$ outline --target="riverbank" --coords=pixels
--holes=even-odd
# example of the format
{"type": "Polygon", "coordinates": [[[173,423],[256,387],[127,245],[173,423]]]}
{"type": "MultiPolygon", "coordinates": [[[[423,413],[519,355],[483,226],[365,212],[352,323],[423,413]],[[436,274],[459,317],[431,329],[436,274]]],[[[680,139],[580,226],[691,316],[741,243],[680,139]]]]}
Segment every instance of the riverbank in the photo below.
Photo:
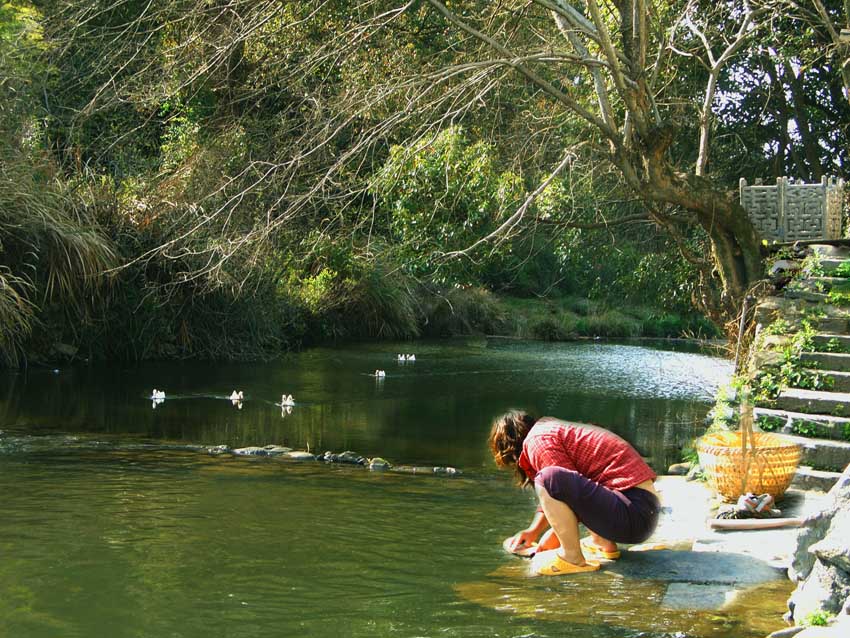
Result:
{"type": "Polygon", "coordinates": [[[17,366],[51,367],[63,363],[109,361],[184,360],[251,361],[270,360],[289,352],[317,346],[468,336],[484,336],[555,342],[588,339],[656,339],[713,342],[721,336],[717,327],[698,314],[687,316],[647,306],[622,305],[575,296],[562,296],[526,298],[496,294],[479,287],[461,287],[445,292],[421,290],[417,304],[391,310],[355,304],[345,309],[312,308],[307,305],[274,306],[264,310],[261,300],[246,301],[229,309],[207,307],[187,316],[173,315],[163,306],[143,306],[135,313],[117,313],[72,329],[57,317],[42,324],[26,344],[17,366]]]}

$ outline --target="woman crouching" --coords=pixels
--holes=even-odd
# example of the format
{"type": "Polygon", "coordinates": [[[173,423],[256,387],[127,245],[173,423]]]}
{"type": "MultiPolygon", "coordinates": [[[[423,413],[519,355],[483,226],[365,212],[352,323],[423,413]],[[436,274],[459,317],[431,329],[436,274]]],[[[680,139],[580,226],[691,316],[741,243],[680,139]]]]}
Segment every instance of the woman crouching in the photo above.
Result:
{"type": "Polygon", "coordinates": [[[497,466],[515,469],[520,486],[533,482],[540,505],[529,526],[505,541],[505,548],[514,553],[534,556],[531,567],[540,575],[557,575],[599,570],[599,558],[613,560],[621,556],[616,543],[642,543],[653,533],[658,521],[660,502],[653,483],[656,475],[632,446],[616,434],[597,426],[567,422],[551,417],[535,419],[523,411],[510,411],[493,421],[489,442],[497,466]],[[579,536],[579,523],[585,524],[591,536],[582,540],[579,536]],[[551,526],[551,530],[541,537],[544,531],[551,526]]]}

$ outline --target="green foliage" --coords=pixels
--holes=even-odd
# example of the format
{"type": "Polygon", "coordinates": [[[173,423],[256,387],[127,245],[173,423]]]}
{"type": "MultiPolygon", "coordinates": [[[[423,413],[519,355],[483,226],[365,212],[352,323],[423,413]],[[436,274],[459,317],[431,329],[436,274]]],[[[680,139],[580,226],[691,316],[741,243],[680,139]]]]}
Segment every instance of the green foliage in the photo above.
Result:
{"type": "Polygon", "coordinates": [[[792,428],[793,433],[805,437],[816,438],[823,435],[823,427],[814,421],[798,420],[793,423],[792,428]]]}
{"type": "Polygon", "coordinates": [[[804,618],[802,624],[806,626],[827,626],[835,618],[834,614],[822,610],[818,610],[810,613],[804,618]]]}
{"type": "Polygon", "coordinates": [[[67,321],[78,322],[86,313],[93,295],[105,280],[104,273],[117,262],[113,244],[106,238],[79,196],[68,185],[50,177],[49,166],[36,167],[22,154],[0,142],[0,326],[4,335],[0,339],[0,358],[11,365],[18,362],[24,341],[28,338],[36,318],[38,306],[60,308],[67,321]]]}
{"type": "Polygon", "coordinates": [[[842,435],[844,439],[850,441],[850,423],[845,423],[842,428],[842,435]]]}
{"type": "Polygon", "coordinates": [[[767,432],[773,432],[783,427],[786,421],[780,417],[765,415],[759,415],[756,420],[756,423],[761,430],[767,432]]]}
{"type": "Polygon", "coordinates": [[[432,291],[426,304],[423,331],[425,335],[439,337],[477,334],[499,334],[510,330],[508,316],[508,308],[489,291],[481,287],[457,286],[444,291],[432,291]]]}
{"type": "Polygon", "coordinates": [[[764,334],[771,335],[786,335],[790,333],[792,329],[791,324],[786,319],[779,317],[766,327],[763,331],[764,334]]]}
{"type": "Polygon", "coordinates": [[[837,306],[842,307],[850,306],[850,293],[840,290],[832,289],[827,295],[827,303],[837,306]]]}
{"type": "Polygon", "coordinates": [[[843,261],[832,271],[831,275],[835,277],[850,278],[850,261],[843,261]]]}
{"type": "Polygon", "coordinates": [[[385,164],[372,180],[371,189],[386,212],[390,234],[401,246],[401,258],[414,276],[429,276],[438,285],[460,283],[467,284],[482,276],[511,253],[510,245],[501,249],[497,253],[479,254],[480,264],[474,267],[468,260],[444,260],[444,253],[466,249],[478,239],[491,231],[517,207],[523,192],[523,184],[516,174],[499,170],[494,147],[484,142],[470,142],[460,128],[447,128],[432,138],[422,140],[409,147],[393,146],[385,164]]]}
{"type": "Polygon", "coordinates": [[[800,270],[796,272],[795,279],[802,279],[816,277],[820,277],[824,275],[824,271],[821,261],[821,256],[819,252],[814,251],[803,259],[800,270]]]}
{"type": "Polygon", "coordinates": [[[610,309],[599,314],[583,317],[577,320],[575,324],[575,330],[579,335],[591,337],[636,337],[641,335],[641,325],[639,321],[616,310],[610,309]]]}
{"type": "Polygon", "coordinates": [[[771,403],[785,387],[790,387],[817,390],[829,390],[833,384],[833,379],[816,368],[804,367],[800,359],[800,354],[805,351],[812,351],[814,347],[814,340],[815,331],[810,321],[806,318],[802,323],[800,330],[794,334],[789,344],[782,349],[782,363],[778,366],[760,369],[751,383],[754,400],[759,404],[763,405],[771,403]]]}

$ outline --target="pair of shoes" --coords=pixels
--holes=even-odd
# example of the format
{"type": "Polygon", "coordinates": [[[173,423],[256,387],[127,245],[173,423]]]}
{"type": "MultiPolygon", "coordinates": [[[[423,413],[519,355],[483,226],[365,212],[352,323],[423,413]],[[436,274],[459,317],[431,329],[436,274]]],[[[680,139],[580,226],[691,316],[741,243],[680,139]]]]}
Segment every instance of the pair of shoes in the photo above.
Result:
{"type": "Polygon", "coordinates": [[[580,540],[581,549],[586,553],[596,558],[600,558],[610,560],[615,560],[620,558],[621,552],[617,550],[609,552],[604,550],[599,546],[594,543],[592,537],[586,537],[580,540]]]}
{"type": "Polygon", "coordinates": [[[576,565],[568,562],[559,556],[557,548],[540,552],[536,554],[532,560],[531,566],[533,571],[540,575],[564,575],[595,571],[600,569],[600,563],[596,561],[589,561],[584,565],[576,565]]]}
{"type": "Polygon", "coordinates": [[[521,557],[530,558],[536,554],[537,550],[537,543],[523,544],[511,549],[511,547],[515,539],[515,535],[504,539],[502,546],[505,551],[521,557]]]}

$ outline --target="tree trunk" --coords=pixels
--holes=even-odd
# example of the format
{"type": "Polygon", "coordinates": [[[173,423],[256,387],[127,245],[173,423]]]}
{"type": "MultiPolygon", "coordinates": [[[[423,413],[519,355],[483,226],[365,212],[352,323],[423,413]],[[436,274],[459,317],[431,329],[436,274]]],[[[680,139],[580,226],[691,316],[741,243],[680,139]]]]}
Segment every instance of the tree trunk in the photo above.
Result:
{"type": "Polygon", "coordinates": [[[719,307],[704,309],[716,319],[723,317],[727,321],[736,315],[753,283],[763,278],[761,241],[752,224],[746,211],[737,200],[736,193],[718,190],[708,179],[675,172],[668,166],[652,172],[653,180],[646,188],[644,195],[650,201],[675,204],[695,214],[699,224],[709,236],[712,247],[712,255],[721,286],[719,307]]]}

